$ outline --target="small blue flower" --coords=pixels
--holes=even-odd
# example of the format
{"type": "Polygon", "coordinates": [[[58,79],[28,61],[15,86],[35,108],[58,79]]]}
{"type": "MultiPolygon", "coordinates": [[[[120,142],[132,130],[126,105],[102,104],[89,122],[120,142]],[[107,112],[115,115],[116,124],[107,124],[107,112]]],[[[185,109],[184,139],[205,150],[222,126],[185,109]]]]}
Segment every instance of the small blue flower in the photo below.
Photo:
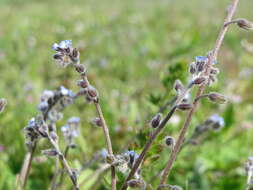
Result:
{"type": "Polygon", "coordinates": [[[72,92],[72,91],[68,89],[63,86],[61,86],[60,89],[60,91],[63,96],[67,96],[72,97],[76,95],[72,92]]]}
{"type": "Polygon", "coordinates": [[[208,57],[206,56],[197,56],[196,55],[195,60],[196,63],[203,62],[205,63],[208,62],[208,57]]]}
{"type": "Polygon", "coordinates": [[[213,121],[214,123],[218,123],[221,127],[224,127],[225,124],[224,119],[225,118],[223,118],[217,114],[213,114],[215,115],[212,115],[209,119],[213,121]]]}
{"type": "Polygon", "coordinates": [[[100,153],[103,159],[106,159],[108,154],[108,151],[106,149],[102,149],[100,153]]]}
{"type": "Polygon", "coordinates": [[[35,127],[36,125],[35,118],[33,118],[29,120],[28,125],[30,127],[35,127]]]}
{"type": "Polygon", "coordinates": [[[70,118],[69,118],[67,122],[70,123],[77,123],[77,125],[80,121],[80,118],[78,117],[72,117],[70,118]]]}
{"type": "Polygon", "coordinates": [[[60,47],[60,49],[62,49],[71,48],[72,46],[72,41],[70,40],[64,40],[59,43],[60,44],[55,43],[53,44],[52,49],[56,51],[58,51],[60,47]]]}

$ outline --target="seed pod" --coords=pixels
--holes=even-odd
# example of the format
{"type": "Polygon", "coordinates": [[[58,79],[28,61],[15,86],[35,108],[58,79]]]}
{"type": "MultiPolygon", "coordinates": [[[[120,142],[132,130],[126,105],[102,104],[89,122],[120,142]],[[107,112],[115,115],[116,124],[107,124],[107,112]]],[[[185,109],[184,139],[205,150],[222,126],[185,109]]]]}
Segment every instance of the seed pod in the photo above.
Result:
{"type": "Polygon", "coordinates": [[[184,88],[184,87],[181,81],[180,80],[176,80],[174,84],[174,90],[175,88],[176,92],[179,92],[183,90],[184,88]]]}
{"type": "Polygon", "coordinates": [[[74,65],[77,72],[82,74],[83,73],[87,72],[86,71],[86,70],[83,64],[76,64],[74,65]]]}
{"type": "Polygon", "coordinates": [[[53,149],[45,149],[47,150],[42,150],[42,154],[43,154],[47,156],[57,156],[58,154],[57,150],[53,149]]]}
{"type": "Polygon", "coordinates": [[[242,18],[243,19],[238,19],[236,22],[239,27],[244,29],[247,30],[253,30],[253,23],[247,20],[242,18]]]}
{"type": "Polygon", "coordinates": [[[7,103],[6,99],[2,98],[0,100],[0,113],[3,112],[5,107],[7,103]]]}
{"type": "Polygon", "coordinates": [[[86,88],[90,85],[89,84],[88,80],[79,80],[76,82],[78,83],[76,84],[82,88],[86,88]]]}
{"type": "Polygon", "coordinates": [[[216,92],[212,92],[208,94],[208,96],[209,100],[216,103],[223,104],[227,102],[227,100],[225,96],[220,94],[216,92]]]}
{"type": "Polygon", "coordinates": [[[206,78],[204,77],[199,77],[195,79],[192,83],[195,85],[199,85],[206,81],[206,78]]]}
{"type": "Polygon", "coordinates": [[[196,66],[195,62],[194,62],[190,64],[189,71],[191,74],[195,74],[196,72],[196,66]]]}
{"type": "Polygon", "coordinates": [[[191,109],[192,108],[192,104],[183,103],[178,105],[177,104],[177,108],[184,111],[187,110],[191,109]]]}
{"type": "Polygon", "coordinates": [[[169,147],[173,147],[175,142],[173,137],[169,136],[166,136],[165,139],[165,144],[169,147]]]}
{"type": "Polygon", "coordinates": [[[152,118],[151,122],[151,126],[154,128],[158,127],[161,121],[162,115],[163,114],[159,113],[157,114],[152,118]]]}

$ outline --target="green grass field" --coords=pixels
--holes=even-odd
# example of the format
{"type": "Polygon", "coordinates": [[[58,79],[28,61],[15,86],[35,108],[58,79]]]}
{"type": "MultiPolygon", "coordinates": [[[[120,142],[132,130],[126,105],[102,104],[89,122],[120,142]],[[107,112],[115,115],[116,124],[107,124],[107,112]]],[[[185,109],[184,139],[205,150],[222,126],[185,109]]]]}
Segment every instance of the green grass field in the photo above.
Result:
{"type": "MultiPolygon", "coordinates": [[[[8,104],[4,112],[0,114],[0,190],[12,190],[21,167],[26,150],[24,143],[23,129],[29,120],[38,113],[37,106],[43,89],[53,90],[62,85],[74,91],[79,90],[75,83],[79,76],[71,69],[63,69],[54,64],[51,47],[53,43],[72,38],[74,45],[80,49],[82,62],[87,66],[90,80],[99,91],[103,110],[111,132],[114,151],[121,154],[128,147],[140,152],[147,138],[149,130],[147,123],[162,105],[175,95],[172,88],[174,81],[178,78],[187,83],[188,65],[199,55],[204,55],[212,49],[225,16],[225,9],[230,0],[128,0],[124,1],[106,0],[102,1],[94,0],[75,1],[59,0],[53,1],[23,0],[0,0],[0,96],[8,99],[8,104]]],[[[217,83],[206,90],[217,91],[227,96],[230,101],[224,105],[212,104],[206,100],[202,101],[193,119],[188,136],[192,134],[194,127],[207,119],[210,115],[217,113],[225,118],[225,127],[218,133],[210,132],[201,138],[201,143],[196,146],[189,145],[180,154],[168,182],[179,185],[186,190],[235,190],[244,189],[246,182],[246,176],[244,165],[248,157],[253,155],[253,105],[253,53],[248,51],[241,45],[244,40],[253,44],[253,32],[244,31],[232,24],[218,58],[220,72],[217,83]]],[[[76,104],[70,106],[64,113],[64,118],[58,123],[58,127],[63,126],[68,117],[77,116],[81,118],[81,135],[78,139],[78,149],[71,150],[69,159],[73,168],[78,168],[92,158],[93,153],[104,149],[105,145],[102,130],[91,126],[90,120],[96,113],[93,105],[84,103],[83,99],[79,99],[76,104]]],[[[167,135],[177,136],[186,116],[185,112],[178,112],[172,122],[168,123],[165,130],[156,141],[143,164],[143,176],[147,182],[157,185],[160,181],[155,176],[164,166],[169,156],[169,150],[164,147],[162,139],[167,135]]],[[[48,190],[54,170],[54,160],[50,158],[44,160],[40,151],[49,147],[48,142],[42,140],[39,144],[27,186],[29,190],[48,190]]],[[[96,179],[91,177],[80,189],[107,189],[110,176],[108,172],[96,179]]],[[[241,0],[235,17],[253,19],[252,0],[241,0]]],[[[100,163],[94,163],[91,167],[81,173],[78,180],[82,181],[99,167],[100,163]]],[[[62,189],[70,189],[71,181],[66,177],[62,189]]],[[[122,183],[123,174],[118,174],[118,179],[122,183]]]]}

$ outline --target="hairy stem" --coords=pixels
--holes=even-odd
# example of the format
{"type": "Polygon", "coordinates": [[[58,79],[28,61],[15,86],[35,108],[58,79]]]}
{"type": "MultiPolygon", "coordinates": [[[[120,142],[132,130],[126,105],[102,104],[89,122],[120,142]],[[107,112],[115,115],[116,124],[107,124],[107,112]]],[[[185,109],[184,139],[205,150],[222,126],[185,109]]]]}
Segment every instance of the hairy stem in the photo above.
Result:
{"type": "MultiPolygon", "coordinates": [[[[94,102],[96,109],[98,115],[101,121],[104,134],[107,146],[108,153],[113,156],[113,152],[112,145],[110,137],[109,130],[107,126],[106,122],[104,118],[103,113],[101,109],[100,104],[98,102],[94,102]]],[[[113,166],[111,166],[111,170],[112,184],[111,184],[112,186],[112,190],[116,190],[116,174],[115,167],[113,166]]]]}
{"type": "Polygon", "coordinates": [[[55,140],[50,137],[50,135],[48,135],[48,138],[50,142],[57,152],[58,153],[58,157],[60,160],[64,168],[67,172],[70,178],[72,183],[75,190],[79,190],[79,185],[78,187],[76,176],[70,167],[65,157],[61,152],[59,146],[55,141],[55,140]]]}
{"type": "MultiPolygon", "coordinates": [[[[159,186],[164,185],[168,176],[169,176],[171,170],[174,162],[176,159],[178,153],[184,141],[186,132],[189,127],[193,115],[197,107],[199,98],[203,93],[205,89],[206,85],[206,82],[199,87],[192,109],[189,112],[187,116],[184,124],[181,130],[175,146],[172,152],[164,170],[161,179],[159,186]]],[[[229,8],[227,16],[218,36],[215,46],[212,53],[209,57],[205,72],[204,74],[207,76],[209,75],[213,61],[215,61],[223,41],[226,33],[228,29],[228,25],[224,25],[227,23],[231,21],[234,14],[236,10],[239,0],[233,0],[232,3],[231,7],[229,8]]]]}
{"type": "Polygon", "coordinates": [[[22,189],[26,189],[25,188],[27,182],[31,167],[32,162],[34,155],[34,154],[36,147],[36,142],[31,148],[27,154],[26,154],[23,164],[21,171],[19,182],[20,180],[22,189]]]}

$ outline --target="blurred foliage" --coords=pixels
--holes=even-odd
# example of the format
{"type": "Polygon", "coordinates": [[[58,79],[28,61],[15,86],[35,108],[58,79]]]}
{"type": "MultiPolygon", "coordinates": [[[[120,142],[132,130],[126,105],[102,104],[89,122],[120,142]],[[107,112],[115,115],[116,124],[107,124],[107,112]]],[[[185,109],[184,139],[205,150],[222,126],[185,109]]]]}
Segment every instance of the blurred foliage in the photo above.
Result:
{"type": "MultiPolygon", "coordinates": [[[[80,49],[82,62],[87,66],[90,80],[100,91],[102,107],[109,125],[115,152],[120,153],[130,148],[140,152],[151,130],[147,123],[159,109],[163,105],[175,95],[172,89],[175,78],[187,83],[188,77],[188,66],[197,55],[205,55],[213,46],[224,17],[224,11],[230,0],[194,0],[190,1],[160,0],[119,1],[77,0],[73,1],[61,0],[51,1],[25,0],[0,0],[0,7],[0,97],[6,98],[8,102],[5,112],[0,115],[0,189],[11,190],[22,165],[23,159],[26,152],[22,130],[30,118],[37,114],[37,104],[43,89],[54,89],[62,85],[75,91],[78,77],[71,69],[62,69],[53,64],[51,45],[64,39],[72,39],[74,44],[80,49]]],[[[253,103],[253,55],[240,45],[243,39],[253,44],[253,33],[242,31],[235,26],[231,26],[219,56],[219,67],[221,71],[218,83],[206,90],[218,91],[228,96],[230,101],[227,105],[217,106],[203,99],[193,119],[189,133],[190,137],[194,127],[214,113],[224,116],[226,127],[218,133],[209,133],[199,145],[186,147],[179,156],[168,182],[179,185],[186,189],[202,190],[243,189],[246,181],[244,166],[247,157],[253,154],[252,145],[253,103]]],[[[89,120],[96,115],[93,105],[86,105],[81,98],[75,105],[71,105],[64,113],[64,119],[58,123],[60,128],[70,116],[80,116],[82,124],[82,135],[78,140],[78,148],[70,151],[71,164],[75,169],[91,159],[94,153],[105,148],[102,130],[91,126],[89,120]]],[[[143,165],[143,177],[156,185],[160,180],[155,176],[164,166],[170,151],[163,146],[163,136],[171,135],[176,137],[184,121],[185,113],[178,112],[151,148],[143,165]]],[[[41,159],[40,151],[48,146],[48,142],[40,141],[28,183],[28,189],[48,189],[54,170],[54,159],[41,159]]],[[[109,172],[83,185],[82,189],[109,189],[110,177],[109,172]]],[[[252,4],[251,0],[240,1],[237,16],[253,20],[252,4]]],[[[99,167],[101,163],[97,162],[80,174],[80,180],[86,178],[99,167]]],[[[66,176],[63,189],[69,189],[70,183],[66,176]]],[[[119,184],[126,175],[118,174],[119,184]]],[[[61,139],[62,149],[64,144],[61,139]]]]}

